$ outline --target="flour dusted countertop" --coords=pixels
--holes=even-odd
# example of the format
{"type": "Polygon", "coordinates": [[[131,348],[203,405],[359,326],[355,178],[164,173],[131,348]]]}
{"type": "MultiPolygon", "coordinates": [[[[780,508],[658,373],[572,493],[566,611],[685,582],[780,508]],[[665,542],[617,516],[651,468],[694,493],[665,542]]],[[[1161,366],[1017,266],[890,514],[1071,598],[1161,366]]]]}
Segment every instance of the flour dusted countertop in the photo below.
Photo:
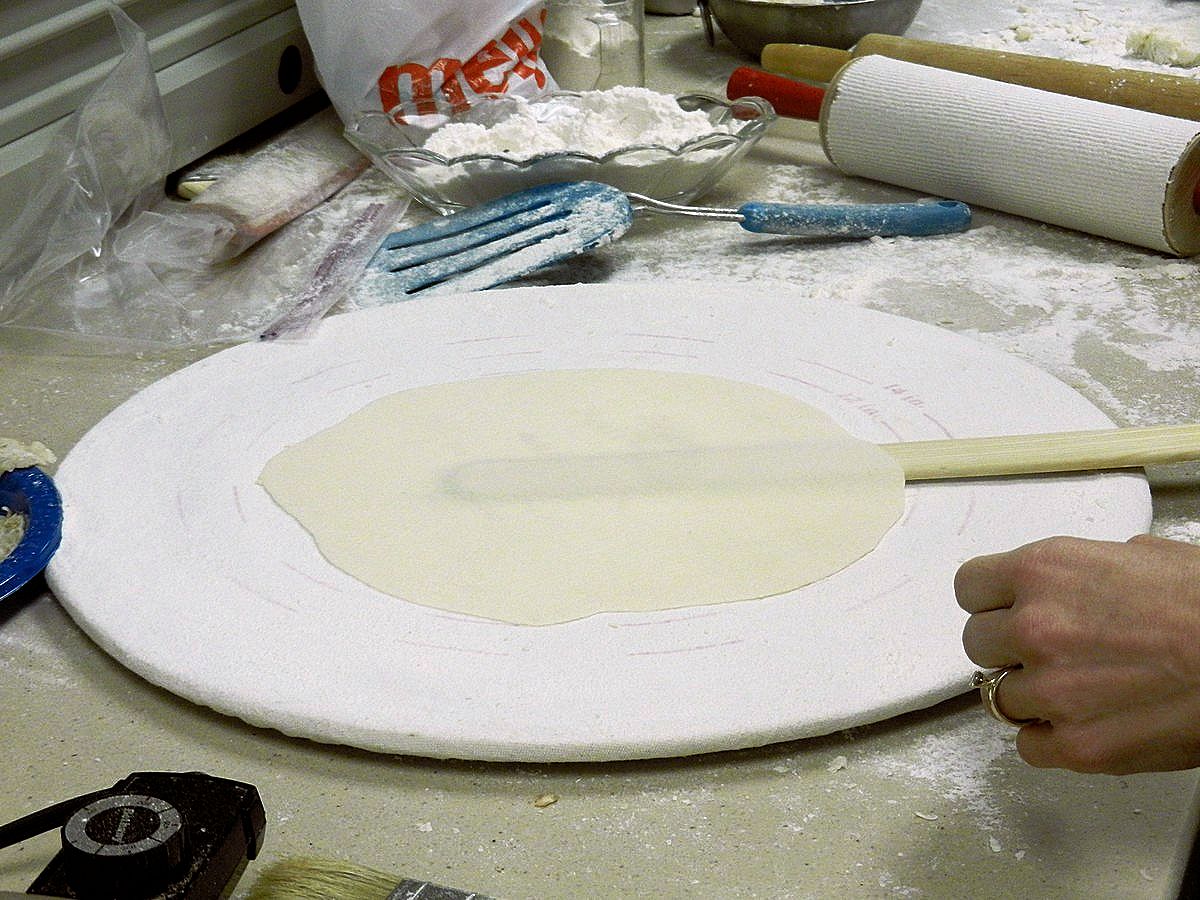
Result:
{"type": "MultiPolygon", "coordinates": [[[[57,799],[110,784],[135,769],[197,769],[258,784],[269,816],[263,860],[299,854],[332,856],[508,898],[651,896],[670,898],[945,897],[1171,897],[1195,826],[1195,772],[1104,779],[1029,768],[1018,760],[1010,732],[983,716],[975,694],[853,732],[759,750],[642,764],[549,766],[487,765],[385,757],[282,738],[178,700],[133,677],[80,634],[50,595],[37,589],[0,609],[0,699],[7,726],[0,741],[10,772],[0,785],[0,818],[6,821],[57,799]]],[[[1073,386],[1122,424],[1200,421],[1200,304],[1196,260],[1182,260],[979,209],[971,232],[942,238],[817,243],[749,235],[732,224],[640,220],[623,239],[573,266],[545,273],[540,282],[704,280],[743,294],[771,290],[771,281],[798,286],[824,303],[871,307],[948,328],[1036,363],[1073,386]]],[[[1195,15],[1194,4],[1159,0],[1014,2],[1010,0],[926,0],[910,35],[1141,68],[1156,64],[1126,56],[1127,33],[1195,15]]],[[[118,358],[31,354],[29,345],[0,344],[0,431],[19,439],[44,441],[62,456],[86,429],[135,390],[202,355],[198,352],[118,358]]],[[[749,199],[822,202],[912,200],[911,192],[843,177],[823,159],[811,123],[783,121],[703,201],[731,207],[749,199]]],[[[718,95],[731,68],[750,63],[723,38],[709,51],[697,17],[647,17],[647,84],[661,92],[703,89],[718,95]]],[[[1185,465],[1151,470],[1156,534],[1200,543],[1200,467],[1185,465]]],[[[0,889],[23,890],[53,853],[58,839],[49,834],[0,859],[0,889]]]]}

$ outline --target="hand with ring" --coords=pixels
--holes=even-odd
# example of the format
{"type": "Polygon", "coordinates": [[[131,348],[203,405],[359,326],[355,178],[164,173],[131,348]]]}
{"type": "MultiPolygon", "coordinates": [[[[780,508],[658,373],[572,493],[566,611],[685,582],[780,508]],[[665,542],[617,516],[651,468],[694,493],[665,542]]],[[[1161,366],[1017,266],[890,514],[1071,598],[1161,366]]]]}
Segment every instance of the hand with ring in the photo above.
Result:
{"type": "Polygon", "coordinates": [[[954,579],[958,602],[970,615],[963,632],[964,647],[972,662],[993,672],[977,674],[975,682],[991,715],[1019,728],[1016,747],[1026,761],[1037,766],[1119,774],[1200,766],[1200,546],[1140,535],[1125,543],[1054,537],[1009,552],[975,558],[963,564],[954,579]]]}

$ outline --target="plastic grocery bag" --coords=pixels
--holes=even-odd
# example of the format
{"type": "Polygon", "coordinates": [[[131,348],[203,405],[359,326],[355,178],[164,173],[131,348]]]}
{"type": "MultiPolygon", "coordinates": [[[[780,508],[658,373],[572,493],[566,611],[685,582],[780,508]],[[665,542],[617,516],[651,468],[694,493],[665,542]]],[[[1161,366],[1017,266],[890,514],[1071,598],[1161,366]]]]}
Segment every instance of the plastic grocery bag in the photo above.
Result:
{"type": "Polygon", "coordinates": [[[527,0],[340,0],[296,0],[300,16],[315,57],[318,76],[344,123],[351,126],[362,112],[388,112],[398,123],[464,110],[482,95],[506,93],[531,97],[556,87],[541,58],[542,34],[546,14],[544,3],[527,0]]]}

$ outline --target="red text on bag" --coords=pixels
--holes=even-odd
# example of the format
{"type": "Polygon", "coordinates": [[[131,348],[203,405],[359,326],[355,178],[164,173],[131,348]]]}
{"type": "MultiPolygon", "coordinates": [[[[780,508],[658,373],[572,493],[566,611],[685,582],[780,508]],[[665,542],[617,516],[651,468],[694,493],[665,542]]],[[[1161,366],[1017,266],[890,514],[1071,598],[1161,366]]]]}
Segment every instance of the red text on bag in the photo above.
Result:
{"type": "Polygon", "coordinates": [[[525,16],[509,27],[498,40],[491,40],[466,61],[442,56],[428,66],[412,61],[386,67],[378,81],[382,108],[398,122],[405,122],[405,115],[425,115],[448,111],[459,112],[469,107],[473,97],[508,91],[513,75],[523,80],[533,78],[540,89],[546,85],[546,73],[538,64],[546,12],[542,9],[537,26],[525,16]],[[406,83],[409,89],[407,97],[401,89],[406,83]]]}

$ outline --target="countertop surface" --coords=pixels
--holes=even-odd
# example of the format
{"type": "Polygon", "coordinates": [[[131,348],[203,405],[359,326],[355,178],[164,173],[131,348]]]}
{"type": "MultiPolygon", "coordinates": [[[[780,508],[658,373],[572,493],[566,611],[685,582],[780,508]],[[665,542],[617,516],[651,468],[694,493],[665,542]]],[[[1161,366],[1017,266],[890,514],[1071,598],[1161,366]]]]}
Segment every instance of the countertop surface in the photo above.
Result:
{"type": "MultiPolygon", "coordinates": [[[[107,656],[76,627],[40,579],[0,605],[0,752],[7,763],[0,784],[0,822],[114,783],[131,772],[199,770],[257,785],[267,811],[266,847],[239,884],[242,895],[265,862],[297,855],[330,857],[505,898],[654,896],[661,897],[1173,897],[1195,828],[1196,772],[1104,777],[1032,769],[1018,759],[1011,731],[985,717],[974,691],[921,712],[817,739],[692,758],[609,764],[547,765],[490,764],[393,757],[288,738],[188,703],[140,679],[107,656]]],[[[1031,361],[1071,385],[1122,425],[1200,421],[1200,328],[1193,262],[980,209],[971,232],[945,240],[898,239],[795,245],[746,235],[724,222],[681,227],[641,222],[621,241],[575,265],[546,273],[531,283],[704,279],[749,292],[772,280],[809,287],[834,303],[856,304],[936,324],[1031,361]]],[[[0,333],[0,435],[47,443],[60,457],[97,421],[137,390],[211,351],[195,349],[100,355],[62,352],[52,337],[0,333]]],[[[1030,4],[927,1],[909,34],[1110,63],[1123,52],[1123,30],[1099,2],[1030,4]]],[[[854,201],[913,199],[909,191],[844,177],[823,160],[813,123],[782,121],[704,200],[715,206],[754,200],[854,201]]],[[[722,37],[707,48],[699,18],[650,16],[647,23],[647,86],[664,91],[698,89],[720,94],[733,67],[753,63],[722,37]]],[[[1200,544],[1200,467],[1191,464],[1151,468],[1155,534],[1200,544]]],[[[53,854],[59,838],[52,832],[0,852],[0,889],[24,890],[53,854]]],[[[1177,19],[1176,4],[1141,0],[1130,15],[1177,19]]]]}

